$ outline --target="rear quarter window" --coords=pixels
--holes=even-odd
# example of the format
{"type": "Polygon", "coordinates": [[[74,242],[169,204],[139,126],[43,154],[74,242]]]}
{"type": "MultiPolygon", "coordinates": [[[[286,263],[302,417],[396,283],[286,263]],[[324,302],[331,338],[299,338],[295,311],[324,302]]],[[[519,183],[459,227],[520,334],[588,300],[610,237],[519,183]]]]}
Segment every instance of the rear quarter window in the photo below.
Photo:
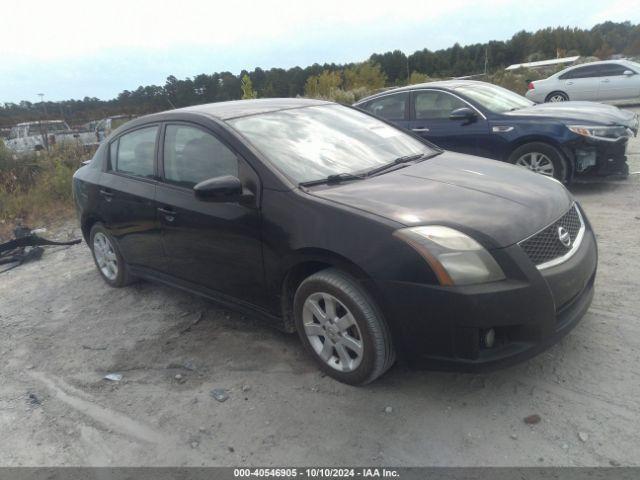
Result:
{"type": "Polygon", "coordinates": [[[155,176],[155,169],[154,164],[156,139],[159,126],[152,126],[138,129],[120,136],[117,140],[111,143],[110,154],[110,158],[111,168],[120,173],[137,176],[151,178],[155,176]]]}

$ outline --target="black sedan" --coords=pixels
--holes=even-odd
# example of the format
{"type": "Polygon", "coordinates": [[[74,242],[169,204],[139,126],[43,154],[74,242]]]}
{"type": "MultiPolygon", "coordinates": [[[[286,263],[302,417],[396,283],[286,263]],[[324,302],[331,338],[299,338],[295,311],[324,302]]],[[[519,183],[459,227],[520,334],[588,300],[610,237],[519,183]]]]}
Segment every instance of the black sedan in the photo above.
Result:
{"type": "Polygon", "coordinates": [[[537,104],[517,94],[498,86],[483,82],[466,80],[453,80],[414,85],[386,91],[359,101],[356,106],[410,130],[445,149],[509,162],[555,178],[568,184],[576,177],[626,176],[629,172],[625,154],[628,139],[638,133],[638,119],[636,114],[613,106],[590,102],[572,102],[537,104]]]}
{"type": "Polygon", "coordinates": [[[98,270],[109,286],[122,287],[136,278],[152,279],[206,296],[225,305],[257,315],[289,332],[298,332],[304,346],[327,374],[351,385],[370,382],[387,370],[399,354],[411,364],[438,369],[472,370],[500,366],[530,357],[565,335],[586,312],[592,299],[597,259],[596,241],[584,212],[558,181],[503,163],[440,150],[424,140],[356,109],[316,100],[276,99],[229,102],[192,107],[138,118],[117,129],[74,178],[73,189],[83,236],[92,250],[98,270]]]}

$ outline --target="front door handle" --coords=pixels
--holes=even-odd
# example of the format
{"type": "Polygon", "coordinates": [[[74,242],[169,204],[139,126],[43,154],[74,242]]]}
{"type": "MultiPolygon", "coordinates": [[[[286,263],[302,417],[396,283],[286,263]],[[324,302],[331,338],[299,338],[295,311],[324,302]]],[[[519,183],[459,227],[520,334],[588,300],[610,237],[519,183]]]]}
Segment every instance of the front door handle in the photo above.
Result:
{"type": "Polygon", "coordinates": [[[175,210],[174,210],[167,208],[159,207],[157,210],[164,215],[166,220],[169,222],[173,222],[175,219],[176,214],[175,210]]]}
{"type": "Polygon", "coordinates": [[[611,81],[608,79],[605,79],[601,80],[601,83],[608,83],[611,81]]]}
{"type": "Polygon", "coordinates": [[[417,132],[429,132],[429,128],[423,127],[419,127],[417,128],[412,128],[412,131],[417,132]]]}

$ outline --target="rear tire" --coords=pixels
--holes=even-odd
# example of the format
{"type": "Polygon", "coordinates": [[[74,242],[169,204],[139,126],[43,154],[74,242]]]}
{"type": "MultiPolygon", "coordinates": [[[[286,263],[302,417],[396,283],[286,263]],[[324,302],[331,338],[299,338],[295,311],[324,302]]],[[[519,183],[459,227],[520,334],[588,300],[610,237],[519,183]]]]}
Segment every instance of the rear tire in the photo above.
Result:
{"type": "Polygon", "coordinates": [[[541,174],[552,177],[563,183],[567,183],[569,178],[569,170],[567,162],[561,152],[551,145],[541,142],[532,142],[523,145],[515,149],[508,158],[508,162],[541,174]]]}
{"type": "Polygon", "coordinates": [[[294,298],[294,315],[297,330],[305,349],[314,359],[322,371],[338,381],[352,385],[362,385],[373,381],[389,369],[395,361],[395,354],[389,329],[381,313],[371,298],[359,285],[355,279],[340,270],[330,268],[311,275],[300,284],[294,298]]]}
{"type": "Polygon", "coordinates": [[[553,102],[551,103],[559,102],[568,101],[569,99],[568,95],[564,92],[560,91],[554,91],[547,95],[546,99],[545,97],[545,102],[553,102]]]}
{"type": "Polygon", "coordinates": [[[113,287],[119,288],[131,283],[136,279],[128,272],[128,267],[121,254],[117,242],[101,223],[95,223],[90,230],[89,243],[92,252],[93,258],[99,273],[106,283],[113,287]]]}

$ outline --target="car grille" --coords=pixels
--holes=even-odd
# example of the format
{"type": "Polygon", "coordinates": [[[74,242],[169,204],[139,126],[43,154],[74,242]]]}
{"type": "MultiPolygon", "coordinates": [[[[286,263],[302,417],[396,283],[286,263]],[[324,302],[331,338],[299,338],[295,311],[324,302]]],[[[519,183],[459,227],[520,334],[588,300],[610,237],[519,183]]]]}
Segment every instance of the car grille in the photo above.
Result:
{"type": "Polygon", "coordinates": [[[584,225],[582,218],[575,204],[574,204],[569,211],[556,221],[539,232],[519,243],[520,246],[538,268],[545,268],[549,262],[560,261],[574,251],[578,247],[582,237],[582,232],[584,225]],[[562,226],[569,234],[571,242],[567,247],[560,241],[559,230],[562,226]]]}

